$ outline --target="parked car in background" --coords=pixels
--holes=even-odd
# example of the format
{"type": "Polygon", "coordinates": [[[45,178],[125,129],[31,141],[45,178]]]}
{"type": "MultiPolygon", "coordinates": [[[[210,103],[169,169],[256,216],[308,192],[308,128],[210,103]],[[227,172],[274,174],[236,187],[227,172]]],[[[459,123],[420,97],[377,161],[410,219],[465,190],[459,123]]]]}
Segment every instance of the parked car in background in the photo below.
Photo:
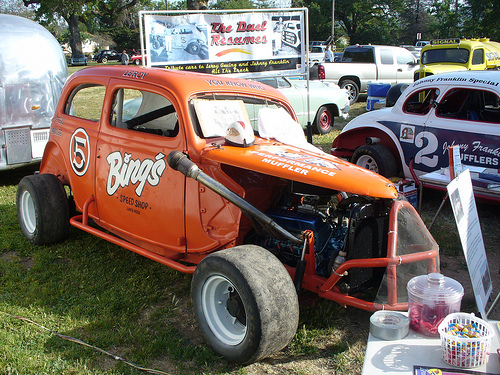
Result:
{"type": "Polygon", "coordinates": [[[348,159],[352,162],[388,177],[402,175],[411,179],[410,162],[416,175],[438,170],[449,165],[448,148],[454,145],[460,145],[463,164],[480,167],[498,169],[500,165],[500,71],[466,71],[441,74],[423,78],[415,82],[403,92],[392,108],[385,108],[358,116],[347,124],[337,138],[333,141],[332,150],[333,155],[348,159]]]}
{"type": "Polygon", "coordinates": [[[119,61],[121,60],[121,56],[122,54],[117,52],[116,50],[101,50],[94,56],[94,60],[98,63],[106,63],[109,61],[119,61]]]}
{"type": "Polygon", "coordinates": [[[327,84],[317,81],[310,81],[309,96],[310,100],[309,107],[310,118],[307,114],[307,81],[298,79],[288,79],[284,77],[262,77],[254,80],[268,85],[277,89],[291,102],[294,109],[303,128],[306,127],[309,118],[313,126],[313,132],[320,134],[325,134],[331,132],[334,122],[334,116],[348,117],[349,103],[347,92],[334,84],[327,84]]]}
{"type": "Polygon", "coordinates": [[[319,62],[324,62],[325,60],[325,56],[326,46],[320,45],[315,45],[317,46],[312,46],[310,49],[309,56],[309,60],[311,64],[319,62]]]}
{"type": "Polygon", "coordinates": [[[433,40],[421,50],[420,68],[415,71],[414,80],[432,75],[448,72],[456,71],[477,70],[498,70],[500,67],[500,42],[491,41],[489,38],[471,39],[466,39],[453,38],[449,39],[443,39],[433,40]]]}
{"type": "Polygon", "coordinates": [[[410,45],[401,45],[400,47],[404,48],[411,52],[415,57],[418,60],[420,60],[420,52],[421,48],[418,48],[414,46],[410,45]]]}
{"type": "MultiPolygon", "coordinates": [[[[143,61],[143,55],[139,54],[136,54],[131,56],[131,63],[137,65],[142,65],[143,61]]],[[[147,62],[147,58],[146,56],[146,60],[147,62]]]]}
{"type": "Polygon", "coordinates": [[[78,55],[73,55],[71,58],[71,65],[74,66],[81,65],[85,65],[85,67],[88,63],[88,59],[85,55],[81,54],[76,54],[78,55]]]}
{"type": "Polygon", "coordinates": [[[427,45],[430,44],[430,41],[417,41],[415,45],[416,48],[420,50],[421,49],[427,45]]]}
{"type": "Polygon", "coordinates": [[[415,57],[408,50],[399,47],[379,45],[354,45],[346,48],[343,53],[341,62],[326,63],[316,64],[310,71],[310,78],[337,84],[341,87],[348,90],[351,104],[356,102],[360,93],[366,92],[367,88],[368,82],[381,82],[394,84],[399,83],[409,83],[413,82],[414,72],[418,67],[418,63],[415,57]]]}

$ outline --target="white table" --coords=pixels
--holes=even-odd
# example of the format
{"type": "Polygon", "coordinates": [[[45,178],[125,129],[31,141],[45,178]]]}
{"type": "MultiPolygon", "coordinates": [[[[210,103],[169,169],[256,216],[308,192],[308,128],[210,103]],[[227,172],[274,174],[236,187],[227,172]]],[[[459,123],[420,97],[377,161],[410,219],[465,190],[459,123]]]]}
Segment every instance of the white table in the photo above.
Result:
{"type": "MultiPolygon", "coordinates": [[[[389,341],[376,338],[369,334],[362,375],[374,375],[378,374],[391,375],[413,375],[413,365],[434,366],[440,368],[453,369],[454,367],[445,362],[442,358],[440,337],[431,338],[416,333],[410,329],[408,336],[403,339],[389,341]]],[[[489,321],[494,328],[495,334],[490,349],[490,357],[487,364],[479,367],[469,368],[465,370],[495,374],[500,374],[500,361],[497,354],[497,350],[500,346],[498,337],[499,333],[496,325],[496,321],[489,321]]]]}

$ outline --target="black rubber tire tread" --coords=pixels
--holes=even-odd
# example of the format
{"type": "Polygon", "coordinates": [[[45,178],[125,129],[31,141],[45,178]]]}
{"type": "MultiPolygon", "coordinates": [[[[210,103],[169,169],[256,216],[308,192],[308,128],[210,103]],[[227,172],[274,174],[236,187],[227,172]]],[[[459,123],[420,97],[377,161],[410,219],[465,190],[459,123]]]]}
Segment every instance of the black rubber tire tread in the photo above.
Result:
{"type": "Polygon", "coordinates": [[[351,86],[354,89],[351,97],[351,91],[349,94],[349,101],[350,105],[353,105],[357,101],[359,97],[360,89],[358,85],[352,80],[348,79],[345,79],[340,82],[339,86],[343,89],[347,86],[351,86]]]}
{"type": "Polygon", "coordinates": [[[269,356],[285,347],[293,338],[297,330],[299,315],[298,299],[292,279],[281,262],[270,252],[258,246],[252,245],[243,245],[215,252],[203,259],[197,267],[193,276],[191,287],[191,296],[195,315],[204,338],[216,353],[233,362],[246,364],[254,362],[269,356]],[[212,332],[207,322],[202,308],[201,297],[202,289],[206,280],[212,275],[221,275],[230,280],[237,289],[245,307],[247,334],[239,344],[231,346],[220,341],[212,332]]]}
{"type": "Polygon", "coordinates": [[[32,243],[38,245],[44,245],[59,242],[63,240],[67,237],[69,230],[69,207],[68,198],[64,187],[60,181],[55,175],[49,174],[37,174],[23,177],[19,183],[16,196],[18,220],[22,231],[25,237],[32,243]],[[36,222],[34,232],[30,233],[27,229],[21,212],[22,208],[19,203],[21,196],[26,190],[31,196],[34,209],[36,222]]]}
{"type": "Polygon", "coordinates": [[[318,111],[316,115],[315,122],[315,127],[316,133],[321,135],[330,133],[333,128],[334,122],[334,115],[330,108],[326,106],[321,106],[318,111]],[[331,119],[331,122],[328,128],[329,129],[324,129],[321,125],[321,116],[325,111],[329,112],[329,115],[331,119]]]}
{"type": "Polygon", "coordinates": [[[357,164],[358,159],[363,155],[367,155],[373,158],[376,163],[378,167],[378,173],[383,176],[387,178],[394,177],[398,176],[398,168],[396,160],[392,153],[385,146],[378,144],[374,144],[372,145],[364,145],[357,148],[353,154],[351,161],[352,163],[357,164]]]}

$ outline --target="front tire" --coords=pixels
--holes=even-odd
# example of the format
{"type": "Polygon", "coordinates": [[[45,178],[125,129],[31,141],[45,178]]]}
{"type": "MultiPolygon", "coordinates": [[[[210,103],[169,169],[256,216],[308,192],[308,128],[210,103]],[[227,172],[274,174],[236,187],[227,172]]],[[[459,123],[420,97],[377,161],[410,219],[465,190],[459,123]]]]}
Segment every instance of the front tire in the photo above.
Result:
{"type": "Polygon", "coordinates": [[[346,89],[348,93],[349,104],[352,105],[358,100],[359,94],[359,90],[360,90],[358,86],[354,81],[348,79],[344,79],[346,80],[341,81],[339,86],[343,89],[346,89]]]}
{"type": "Polygon", "coordinates": [[[69,208],[68,199],[64,188],[62,184],[56,176],[51,174],[38,174],[24,177],[19,183],[16,196],[18,220],[22,231],[25,237],[32,243],[36,245],[41,245],[53,243],[64,240],[67,236],[69,229],[69,208]]]}
{"type": "Polygon", "coordinates": [[[195,315],[204,338],[216,353],[233,362],[240,363],[252,363],[268,356],[284,348],[294,336],[298,325],[299,312],[297,295],[292,281],[287,271],[278,259],[265,249],[252,245],[245,245],[229,249],[218,251],[204,258],[197,267],[192,279],[191,294],[195,315]]]}
{"type": "Polygon", "coordinates": [[[334,116],[331,110],[326,106],[321,106],[316,115],[315,122],[316,130],[318,134],[326,134],[331,132],[334,122],[334,116]]]}
{"type": "Polygon", "coordinates": [[[366,169],[368,169],[387,178],[398,176],[398,169],[395,157],[393,155],[385,146],[378,144],[373,145],[364,145],[357,148],[353,154],[351,162],[366,169]]]}

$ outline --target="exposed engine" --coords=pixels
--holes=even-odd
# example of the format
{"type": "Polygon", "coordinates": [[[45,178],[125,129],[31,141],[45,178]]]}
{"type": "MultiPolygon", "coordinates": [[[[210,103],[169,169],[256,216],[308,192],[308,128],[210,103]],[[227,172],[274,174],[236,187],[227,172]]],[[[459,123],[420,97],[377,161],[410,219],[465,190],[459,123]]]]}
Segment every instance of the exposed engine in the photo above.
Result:
{"type": "MultiPolygon", "coordinates": [[[[352,259],[375,258],[386,256],[387,248],[387,237],[390,207],[392,202],[388,200],[373,199],[357,196],[351,196],[326,189],[294,182],[289,182],[287,189],[281,196],[277,205],[265,213],[281,226],[293,234],[300,236],[304,230],[310,230],[314,233],[316,274],[328,278],[343,261],[352,259]]],[[[355,268],[349,271],[348,275],[344,276],[339,286],[342,292],[356,292],[365,290],[370,287],[378,286],[383,275],[385,269],[355,268]]],[[[270,250],[284,263],[291,266],[296,266],[297,262],[301,257],[302,246],[286,241],[281,241],[269,236],[260,236],[256,243],[270,250]]]]}

